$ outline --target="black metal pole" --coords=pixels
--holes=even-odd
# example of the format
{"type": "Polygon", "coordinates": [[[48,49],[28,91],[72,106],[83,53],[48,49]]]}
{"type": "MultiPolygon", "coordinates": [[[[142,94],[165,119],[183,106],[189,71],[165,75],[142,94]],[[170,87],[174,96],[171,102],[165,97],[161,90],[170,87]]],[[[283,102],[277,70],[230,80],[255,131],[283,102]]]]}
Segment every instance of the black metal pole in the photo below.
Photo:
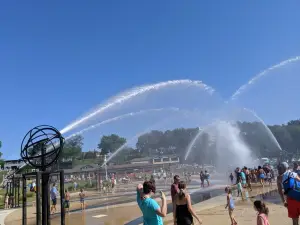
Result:
{"type": "Polygon", "coordinates": [[[14,206],[16,209],[17,205],[17,179],[19,178],[15,178],[14,181],[14,206]]]}
{"type": "Polygon", "coordinates": [[[47,195],[47,225],[51,225],[50,214],[51,213],[50,210],[51,205],[50,202],[50,190],[49,185],[50,175],[48,172],[47,185],[47,193],[46,191],[47,195]]]}
{"type": "Polygon", "coordinates": [[[11,185],[12,189],[12,193],[11,196],[12,194],[11,201],[11,206],[13,209],[15,205],[14,204],[14,190],[15,192],[14,187],[14,181],[15,179],[13,174],[11,185]]]}
{"type": "Polygon", "coordinates": [[[48,215],[49,195],[49,189],[48,185],[49,177],[49,173],[45,172],[43,172],[42,175],[42,225],[48,225],[48,219],[50,224],[50,212],[48,215]]]}
{"type": "Polygon", "coordinates": [[[6,195],[9,195],[9,191],[8,193],[9,189],[9,183],[7,181],[6,186],[6,195]]]}
{"type": "Polygon", "coordinates": [[[41,189],[40,188],[41,176],[40,172],[37,172],[36,175],[36,225],[41,225],[41,210],[40,197],[40,193],[41,189]]]}
{"type": "Polygon", "coordinates": [[[22,190],[23,188],[22,193],[23,193],[22,210],[23,211],[22,214],[22,225],[27,225],[27,206],[26,191],[26,178],[25,176],[21,177],[23,178],[22,181],[23,179],[22,184],[23,187],[22,190]]]}
{"type": "Polygon", "coordinates": [[[65,197],[64,194],[64,172],[62,169],[60,172],[60,188],[61,204],[61,225],[65,225],[65,216],[64,201],[65,200],[64,197],[65,197]]]}
{"type": "Polygon", "coordinates": [[[18,207],[20,207],[20,190],[21,180],[19,177],[18,182],[18,207]]]}
{"type": "Polygon", "coordinates": [[[9,196],[13,195],[12,194],[12,182],[10,182],[9,185],[10,185],[9,192],[10,193],[9,196]]]}

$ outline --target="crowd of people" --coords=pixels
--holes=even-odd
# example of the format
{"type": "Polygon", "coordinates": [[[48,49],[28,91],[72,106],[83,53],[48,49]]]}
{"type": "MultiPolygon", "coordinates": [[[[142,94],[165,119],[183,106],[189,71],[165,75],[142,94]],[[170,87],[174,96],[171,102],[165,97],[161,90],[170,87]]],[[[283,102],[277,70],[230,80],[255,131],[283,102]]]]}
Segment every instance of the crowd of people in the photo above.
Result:
{"type": "MultiPolygon", "coordinates": [[[[163,219],[161,219],[167,215],[167,205],[165,193],[161,192],[160,193],[162,201],[160,206],[152,197],[156,192],[155,182],[149,181],[145,181],[143,184],[139,184],[137,188],[137,203],[143,214],[144,225],[163,225],[163,219]]],[[[171,186],[171,195],[173,210],[173,217],[174,225],[188,225],[197,224],[202,224],[203,222],[195,212],[192,205],[191,197],[187,190],[187,186],[186,182],[180,180],[179,175],[175,175],[173,184],[171,186]]],[[[254,203],[254,208],[257,212],[257,225],[270,225],[268,220],[268,216],[269,210],[265,203],[257,199],[254,203]]],[[[232,225],[236,225],[238,224],[233,214],[235,208],[235,204],[234,199],[232,195],[232,187],[225,187],[226,197],[226,204],[225,209],[227,209],[232,225]]],[[[205,172],[201,174],[202,180],[205,172]]],[[[247,169],[243,168],[243,172],[247,169]]],[[[209,179],[208,175],[205,179],[209,179]]],[[[207,170],[206,172],[207,176],[208,174],[207,170]]]]}
{"type": "MultiPolygon", "coordinates": [[[[232,225],[237,225],[238,223],[234,216],[235,204],[233,193],[233,189],[237,189],[237,197],[241,196],[243,198],[243,194],[244,190],[248,190],[252,191],[252,183],[259,183],[263,188],[267,182],[271,186],[274,179],[277,183],[278,192],[283,204],[287,209],[288,213],[288,217],[292,219],[293,225],[299,225],[300,209],[300,165],[295,162],[293,168],[289,167],[288,163],[283,162],[278,165],[277,169],[278,175],[276,179],[274,170],[268,165],[252,169],[245,167],[241,168],[237,167],[229,176],[232,185],[225,188],[226,198],[225,210],[226,208],[232,225]]],[[[163,225],[163,219],[167,214],[167,201],[164,193],[160,191],[161,205],[154,199],[152,198],[156,192],[156,184],[153,174],[150,179],[137,186],[137,203],[143,214],[144,225],[163,225]]],[[[170,189],[173,211],[173,215],[174,225],[183,225],[202,224],[202,221],[193,209],[192,204],[191,196],[187,190],[187,184],[185,175],[182,181],[179,175],[175,175],[170,189]]],[[[257,212],[257,225],[270,225],[268,220],[269,210],[265,203],[259,200],[254,201],[254,208],[257,212]]],[[[51,205],[51,214],[56,213],[57,197],[59,194],[56,184],[53,184],[50,191],[51,205]]],[[[200,174],[201,187],[205,187],[205,183],[209,186],[210,175],[208,171],[201,171],[200,174]]],[[[71,194],[65,189],[63,206],[67,213],[69,214],[71,194]]],[[[81,188],[78,195],[82,211],[86,208],[86,192],[81,188]]],[[[11,207],[13,203],[13,196],[5,195],[5,208],[7,209],[11,207]]],[[[36,186],[34,182],[29,185],[30,191],[34,192],[36,186]]],[[[74,189],[76,190],[77,186],[74,182],[74,189]]]]}
{"type": "MultiPolygon", "coordinates": [[[[267,182],[270,185],[272,185],[272,181],[273,181],[275,177],[274,170],[268,165],[266,165],[262,167],[258,165],[258,168],[251,169],[246,167],[246,166],[241,169],[238,166],[235,170],[236,184],[240,182],[241,182],[242,186],[245,187],[249,187],[250,190],[252,190],[251,185],[251,183],[255,183],[259,182],[263,187],[267,182]]],[[[232,172],[229,177],[231,181],[231,184],[234,184],[234,176],[232,172]]]]}
{"type": "MultiPolygon", "coordinates": [[[[54,183],[50,191],[51,204],[50,213],[52,214],[56,213],[57,209],[56,210],[57,200],[57,196],[59,196],[59,193],[56,184],[54,183]]],[[[69,214],[70,210],[70,200],[71,196],[68,190],[66,189],[65,188],[64,197],[63,207],[65,210],[65,212],[69,214]]],[[[86,207],[85,199],[86,197],[86,193],[81,187],[79,194],[79,199],[82,212],[86,207]]]]}

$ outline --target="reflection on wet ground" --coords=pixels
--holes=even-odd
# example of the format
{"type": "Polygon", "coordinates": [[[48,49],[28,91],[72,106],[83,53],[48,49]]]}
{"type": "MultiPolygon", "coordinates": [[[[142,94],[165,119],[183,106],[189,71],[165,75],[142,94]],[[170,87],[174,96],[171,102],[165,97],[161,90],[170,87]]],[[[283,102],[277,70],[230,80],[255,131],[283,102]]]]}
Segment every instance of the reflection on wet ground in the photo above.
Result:
{"type": "MultiPolygon", "coordinates": [[[[73,209],[69,215],[66,215],[66,225],[79,225],[83,224],[96,225],[120,225],[122,224],[133,225],[142,223],[142,214],[136,203],[136,193],[133,187],[130,192],[127,192],[122,195],[119,193],[113,194],[106,196],[91,196],[87,198],[87,202],[88,206],[86,212],[81,212],[76,205],[80,204],[76,200],[71,202],[71,206],[73,209]]],[[[193,205],[224,193],[224,185],[220,185],[222,181],[216,181],[212,187],[201,189],[199,187],[199,182],[195,181],[189,185],[189,191],[191,194],[193,205]]],[[[21,225],[21,211],[15,211],[6,220],[6,225],[21,225]]],[[[28,225],[35,225],[35,211],[34,207],[28,207],[28,225]]],[[[60,220],[59,213],[53,216],[52,214],[51,225],[60,225],[60,220]]],[[[158,190],[165,190],[166,194],[170,195],[170,186],[159,185],[158,190]]],[[[172,206],[170,200],[168,202],[168,213],[172,211],[172,206]]]]}
{"type": "Polygon", "coordinates": [[[265,194],[261,194],[256,197],[257,200],[262,200],[266,202],[269,202],[275,204],[281,205],[282,203],[282,202],[277,190],[272,190],[274,191],[266,192],[265,194]]]}

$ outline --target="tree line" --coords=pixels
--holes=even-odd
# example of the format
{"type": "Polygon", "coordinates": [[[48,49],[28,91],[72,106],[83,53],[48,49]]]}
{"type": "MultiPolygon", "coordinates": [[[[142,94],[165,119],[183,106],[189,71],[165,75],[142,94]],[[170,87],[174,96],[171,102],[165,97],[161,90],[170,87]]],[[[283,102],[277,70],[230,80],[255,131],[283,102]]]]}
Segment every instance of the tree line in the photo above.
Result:
{"type": "MultiPolygon", "coordinates": [[[[283,150],[290,157],[300,157],[300,120],[292,120],[285,124],[268,126],[269,132],[266,128],[265,125],[259,122],[236,122],[236,126],[240,131],[239,135],[241,140],[247,145],[253,154],[259,157],[278,157],[280,153],[279,148],[272,136],[274,136],[283,150]]],[[[112,161],[119,164],[127,162],[134,158],[149,157],[165,154],[176,154],[183,160],[188,146],[194,138],[200,132],[198,128],[176,128],[178,129],[163,131],[153,130],[138,137],[137,144],[133,147],[125,147],[112,161]]],[[[209,131],[204,128],[192,147],[191,153],[187,160],[190,163],[209,163],[217,155],[217,141],[213,132],[209,131]]],[[[119,136],[116,134],[102,136],[97,147],[97,151],[102,155],[109,154],[114,152],[126,143],[126,138],[119,136]]],[[[76,136],[66,142],[63,150],[62,157],[82,158],[83,136],[76,136]]],[[[221,135],[227,135],[226,133],[221,135]]]]}

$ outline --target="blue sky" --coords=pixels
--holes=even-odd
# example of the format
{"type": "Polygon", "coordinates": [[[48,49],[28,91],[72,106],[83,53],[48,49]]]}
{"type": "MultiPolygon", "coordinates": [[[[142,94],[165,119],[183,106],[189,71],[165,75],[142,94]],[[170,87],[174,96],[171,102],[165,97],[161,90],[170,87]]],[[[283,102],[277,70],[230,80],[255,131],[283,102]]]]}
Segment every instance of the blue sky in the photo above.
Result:
{"type": "Polygon", "coordinates": [[[29,129],[40,124],[50,124],[60,129],[105,99],[125,89],[139,85],[167,80],[182,79],[202,80],[216,89],[224,97],[228,97],[240,86],[261,70],[281,61],[300,54],[300,20],[299,12],[300,2],[294,1],[289,4],[283,1],[179,1],[175,0],[153,1],[130,0],[126,1],[63,1],[55,0],[53,1],[1,1],[0,6],[0,111],[0,139],[3,143],[3,151],[6,158],[19,157],[21,139],[29,129]]]}

